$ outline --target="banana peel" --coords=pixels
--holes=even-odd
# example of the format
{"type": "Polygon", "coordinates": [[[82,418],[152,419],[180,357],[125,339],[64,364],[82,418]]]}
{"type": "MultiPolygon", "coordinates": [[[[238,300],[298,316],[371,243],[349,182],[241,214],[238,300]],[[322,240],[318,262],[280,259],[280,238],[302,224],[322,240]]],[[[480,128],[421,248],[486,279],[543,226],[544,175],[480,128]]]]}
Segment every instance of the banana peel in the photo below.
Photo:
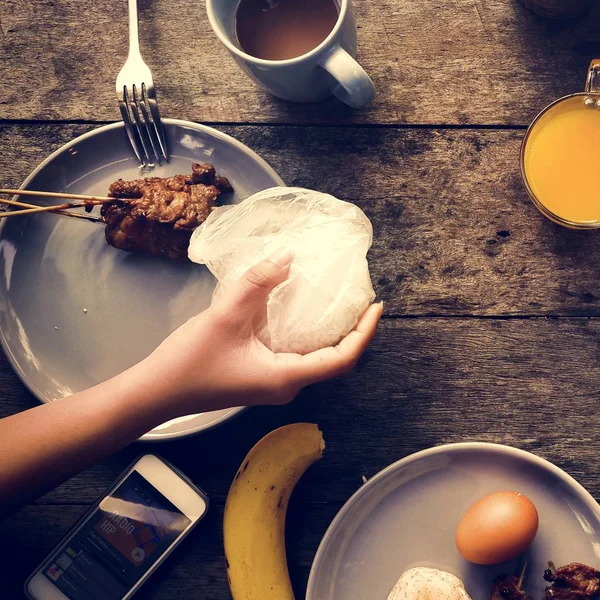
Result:
{"type": "Polygon", "coordinates": [[[238,470],[229,491],[224,512],[224,543],[229,585],[234,600],[295,600],[288,572],[285,544],[285,520],[290,496],[299,479],[312,464],[321,458],[325,446],[322,434],[316,425],[307,423],[298,423],[276,429],[263,438],[251,449],[238,470]]]}

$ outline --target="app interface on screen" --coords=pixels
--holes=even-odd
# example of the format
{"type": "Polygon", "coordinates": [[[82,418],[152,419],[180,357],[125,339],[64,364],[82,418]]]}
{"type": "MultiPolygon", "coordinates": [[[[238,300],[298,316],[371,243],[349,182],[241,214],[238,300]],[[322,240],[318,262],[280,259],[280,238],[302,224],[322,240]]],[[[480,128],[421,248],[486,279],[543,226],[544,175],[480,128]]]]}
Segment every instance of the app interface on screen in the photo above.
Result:
{"type": "Polygon", "coordinates": [[[44,575],[71,600],[119,600],[126,594],[187,526],[192,522],[138,473],[134,470],[113,493],[102,501],[98,509],[76,534],[52,559],[44,568],[44,575]]]}

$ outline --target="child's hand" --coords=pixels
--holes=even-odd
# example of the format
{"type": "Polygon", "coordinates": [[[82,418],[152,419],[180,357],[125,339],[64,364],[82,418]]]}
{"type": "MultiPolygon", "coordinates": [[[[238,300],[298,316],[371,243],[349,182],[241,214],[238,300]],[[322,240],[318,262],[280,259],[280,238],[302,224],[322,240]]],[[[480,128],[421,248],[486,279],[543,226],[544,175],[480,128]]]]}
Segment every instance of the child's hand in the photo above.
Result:
{"type": "Polygon", "coordinates": [[[382,311],[382,304],[374,304],[367,310],[354,330],[335,347],[330,347],[305,355],[272,352],[258,339],[255,324],[265,312],[267,299],[272,289],[286,279],[293,256],[289,251],[282,250],[249,270],[241,280],[223,292],[216,303],[184,324],[166,339],[153,354],[140,364],[161,390],[166,402],[170,403],[173,417],[196,412],[241,405],[282,404],[291,401],[302,387],[340,374],[352,369],[375,334],[382,311]]]}

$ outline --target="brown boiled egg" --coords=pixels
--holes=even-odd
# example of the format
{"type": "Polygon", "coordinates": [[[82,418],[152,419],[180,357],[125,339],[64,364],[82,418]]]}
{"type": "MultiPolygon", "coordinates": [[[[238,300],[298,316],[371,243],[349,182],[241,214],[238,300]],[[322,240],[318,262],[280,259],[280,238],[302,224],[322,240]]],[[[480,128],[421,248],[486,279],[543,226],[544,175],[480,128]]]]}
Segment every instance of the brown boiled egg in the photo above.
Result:
{"type": "Polygon", "coordinates": [[[509,490],[490,494],[475,502],[463,516],[456,530],[456,545],[461,555],[467,560],[475,564],[488,565],[500,563],[516,557],[524,552],[534,540],[538,527],[538,513],[532,502],[524,495],[509,490]]]}

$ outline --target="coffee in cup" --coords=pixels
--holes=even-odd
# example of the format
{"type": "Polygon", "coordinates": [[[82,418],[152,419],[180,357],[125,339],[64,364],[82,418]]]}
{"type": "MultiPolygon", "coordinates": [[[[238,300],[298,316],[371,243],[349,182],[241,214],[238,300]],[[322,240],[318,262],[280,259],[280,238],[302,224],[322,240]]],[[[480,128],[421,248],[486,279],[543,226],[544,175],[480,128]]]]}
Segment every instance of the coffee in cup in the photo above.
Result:
{"type": "Polygon", "coordinates": [[[355,59],[357,48],[357,27],[351,0],[207,0],[207,14],[214,31],[239,65],[254,81],[271,93],[286,100],[301,102],[316,102],[333,95],[355,109],[363,107],[373,99],[375,91],[372,81],[355,59]]]}
{"type": "Polygon", "coordinates": [[[236,33],[241,48],[247,53],[257,58],[271,60],[284,60],[298,57],[311,51],[324,41],[334,28],[338,18],[338,10],[333,0],[241,0],[236,13],[236,33]]]}

